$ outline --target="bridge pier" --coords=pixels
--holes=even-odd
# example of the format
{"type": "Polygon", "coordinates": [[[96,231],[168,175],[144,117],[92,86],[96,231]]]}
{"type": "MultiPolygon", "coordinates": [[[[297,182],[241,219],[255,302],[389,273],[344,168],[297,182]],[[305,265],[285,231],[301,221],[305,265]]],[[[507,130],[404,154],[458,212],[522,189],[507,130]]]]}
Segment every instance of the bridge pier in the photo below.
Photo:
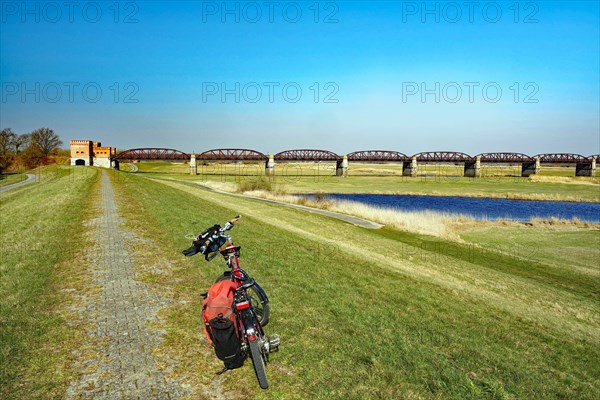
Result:
{"type": "Polygon", "coordinates": [[[470,177],[477,178],[481,177],[481,157],[478,156],[475,161],[466,161],[464,165],[464,176],[466,177],[470,177]]]}
{"type": "Polygon", "coordinates": [[[527,161],[522,163],[522,172],[521,176],[524,177],[529,177],[530,175],[539,174],[540,170],[540,159],[539,157],[535,157],[535,161],[531,162],[532,161],[527,161]]]}
{"type": "Polygon", "coordinates": [[[413,177],[416,176],[418,168],[417,164],[417,160],[416,157],[412,157],[412,161],[404,161],[403,164],[403,176],[409,176],[413,177]]]}
{"type": "Polygon", "coordinates": [[[577,163],[576,166],[576,176],[594,176],[596,171],[596,158],[592,158],[592,161],[588,163],[577,163]]]}
{"type": "Polygon", "coordinates": [[[119,160],[114,159],[112,160],[111,161],[111,167],[116,170],[120,170],[120,164],[119,160]]]}
{"type": "Polygon", "coordinates": [[[265,164],[265,175],[268,176],[274,176],[275,172],[275,166],[274,155],[272,154],[270,154],[265,164]]]}
{"type": "Polygon", "coordinates": [[[341,177],[347,177],[348,173],[348,157],[346,154],[341,160],[337,160],[336,165],[336,176],[341,177]]]}
{"type": "Polygon", "coordinates": [[[197,175],[197,167],[196,156],[195,154],[191,154],[190,165],[190,175],[197,175]]]}

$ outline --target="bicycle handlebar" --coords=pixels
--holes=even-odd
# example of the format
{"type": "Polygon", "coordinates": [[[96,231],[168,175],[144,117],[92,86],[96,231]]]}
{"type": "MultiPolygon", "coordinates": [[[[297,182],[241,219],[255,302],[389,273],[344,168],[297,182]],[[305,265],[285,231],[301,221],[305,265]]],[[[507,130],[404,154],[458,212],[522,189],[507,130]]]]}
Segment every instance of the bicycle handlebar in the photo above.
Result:
{"type": "Polygon", "coordinates": [[[234,223],[240,220],[241,219],[241,215],[237,215],[237,216],[233,218],[224,225],[224,227],[219,229],[219,234],[223,234],[224,232],[229,230],[233,228],[234,227],[234,223]]]}
{"type": "Polygon", "coordinates": [[[224,233],[233,228],[235,223],[241,219],[241,215],[238,215],[225,223],[224,228],[217,224],[207,229],[193,238],[192,247],[183,251],[183,254],[189,257],[198,253],[204,254],[207,261],[209,261],[209,254],[218,251],[221,246],[227,241],[231,242],[231,235],[224,233]],[[218,238],[217,242],[214,241],[218,238]]]}

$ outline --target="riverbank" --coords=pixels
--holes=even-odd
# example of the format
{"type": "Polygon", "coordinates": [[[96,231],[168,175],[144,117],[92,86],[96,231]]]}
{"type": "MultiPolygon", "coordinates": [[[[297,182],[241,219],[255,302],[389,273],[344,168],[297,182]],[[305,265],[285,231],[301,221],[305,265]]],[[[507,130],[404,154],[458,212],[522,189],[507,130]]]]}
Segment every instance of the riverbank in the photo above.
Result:
{"type": "Polygon", "coordinates": [[[273,191],[289,194],[311,194],[315,193],[354,194],[362,193],[421,196],[449,196],[475,198],[491,198],[521,200],[549,201],[588,202],[600,203],[600,184],[596,183],[596,178],[564,177],[510,178],[485,178],[477,179],[458,177],[421,177],[409,178],[398,176],[351,176],[344,178],[333,176],[276,176],[268,179],[263,176],[253,175],[189,175],[158,172],[154,173],[140,172],[141,175],[206,184],[216,185],[227,190],[240,184],[267,181],[273,191]]]}
{"type": "Polygon", "coordinates": [[[481,178],[477,179],[460,177],[417,177],[413,178],[381,176],[376,177],[356,176],[347,178],[329,177],[322,179],[299,178],[291,182],[287,180],[274,180],[273,184],[277,190],[292,194],[327,193],[350,194],[357,194],[361,193],[418,196],[449,196],[475,198],[490,198],[520,200],[548,201],[589,202],[600,203],[600,181],[594,178],[537,177],[521,178],[498,177],[494,178],[481,178]]]}
{"type": "Polygon", "coordinates": [[[410,212],[427,210],[444,214],[465,214],[478,220],[512,220],[527,222],[533,218],[550,220],[550,219],[573,220],[595,223],[600,223],[600,203],[585,202],[542,201],[489,198],[472,198],[457,196],[427,196],[363,194],[337,194],[327,194],[295,195],[312,198],[325,196],[333,201],[344,202],[355,202],[378,208],[391,209],[410,212]]]}
{"type": "MultiPolygon", "coordinates": [[[[268,189],[272,188],[267,184],[237,184],[229,182],[204,181],[201,185],[228,193],[242,193],[247,196],[272,201],[298,205],[345,214],[393,227],[403,231],[434,236],[460,242],[460,233],[463,227],[482,226],[553,226],[560,225],[594,229],[600,227],[598,223],[582,221],[576,218],[570,219],[564,219],[553,217],[544,219],[535,217],[523,222],[506,219],[489,220],[484,218],[476,218],[466,213],[454,213],[430,211],[405,211],[394,208],[373,206],[353,201],[346,201],[334,200],[326,195],[302,196],[287,193],[276,190],[256,190],[262,187],[268,189]]],[[[189,179],[183,182],[190,183],[189,179]]]]}

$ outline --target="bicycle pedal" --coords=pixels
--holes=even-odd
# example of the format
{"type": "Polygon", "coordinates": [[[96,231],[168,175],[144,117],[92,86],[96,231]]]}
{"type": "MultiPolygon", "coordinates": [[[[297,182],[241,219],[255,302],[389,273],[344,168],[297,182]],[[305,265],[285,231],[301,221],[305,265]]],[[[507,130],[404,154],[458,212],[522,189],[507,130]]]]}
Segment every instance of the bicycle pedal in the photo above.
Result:
{"type": "Polygon", "coordinates": [[[277,334],[271,334],[273,335],[269,335],[265,338],[264,347],[266,352],[269,353],[276,352],[279,350],[280,342],[280,336],[277,334]]]}

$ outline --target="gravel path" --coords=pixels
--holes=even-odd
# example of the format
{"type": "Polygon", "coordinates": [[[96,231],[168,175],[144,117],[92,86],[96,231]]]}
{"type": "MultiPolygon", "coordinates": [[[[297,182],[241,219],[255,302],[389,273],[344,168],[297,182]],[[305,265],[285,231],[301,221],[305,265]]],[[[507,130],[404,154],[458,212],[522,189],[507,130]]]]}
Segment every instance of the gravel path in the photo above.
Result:
{"type": "Polygon", "coordinates": [[[73,382],[65,395],[67,399],[141,399],[175,399],[186,393],[178,382],[168,381],[158,368],[151,351],[161,341],[162,331],[148,327],[148,322],[156,321],[157,312],[167,305],[165,299],[150,291],[149,285],[136,280],[136,264],[132,258],[136,237],[120,226],[122,221],[119,215],[113,189],[107,173],[103,169],[102,177],[101,215],[90,222],[90,235],[95,247],[86,252],[86,257],[95,285],[100,289],[87,296],[85,307],[81,313],[85,322],[94,327],[88,334],[89,343],[85,346],[93,347],[98,356],[87,360],[82,360],[75,368],[85,371],[79,382],[73,382]]]}
{"type": "Polygon", "coordinates": [[[0,188],[0,193],[28,184],[35,181],[37,176],[34,174],[25,174],[27,175],[27,179],[17,183],[1,187],[0,188]]]}

